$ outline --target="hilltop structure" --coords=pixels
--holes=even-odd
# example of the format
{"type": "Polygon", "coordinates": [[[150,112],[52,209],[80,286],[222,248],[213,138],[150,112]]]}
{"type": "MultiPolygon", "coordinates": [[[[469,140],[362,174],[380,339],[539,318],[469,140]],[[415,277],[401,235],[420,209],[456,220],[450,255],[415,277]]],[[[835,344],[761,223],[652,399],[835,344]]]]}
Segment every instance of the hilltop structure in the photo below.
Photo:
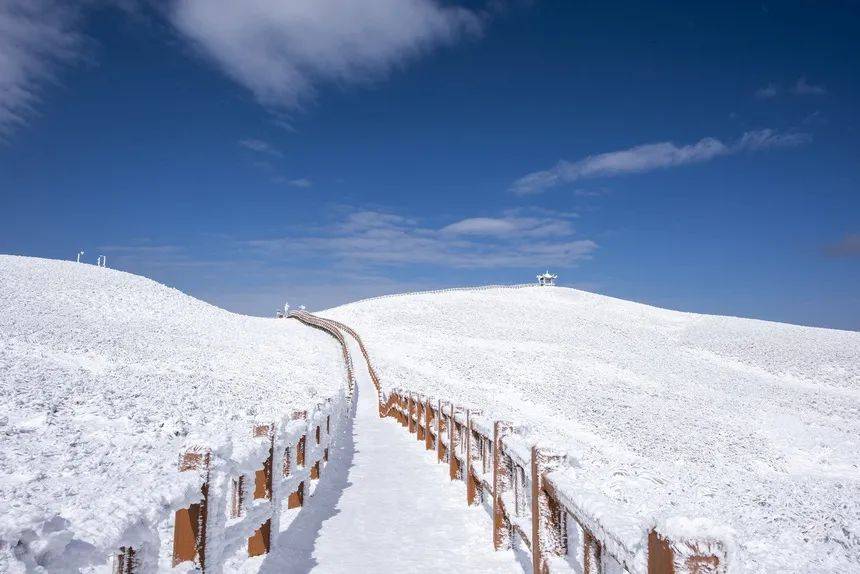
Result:
{"type": "Polygon", "coordinates": [[[549,273],[547,269],[544,274],[537,275],[536,277],[540,286],[555,286],[555,280],[559,277],[555,274],[549,273]]]}

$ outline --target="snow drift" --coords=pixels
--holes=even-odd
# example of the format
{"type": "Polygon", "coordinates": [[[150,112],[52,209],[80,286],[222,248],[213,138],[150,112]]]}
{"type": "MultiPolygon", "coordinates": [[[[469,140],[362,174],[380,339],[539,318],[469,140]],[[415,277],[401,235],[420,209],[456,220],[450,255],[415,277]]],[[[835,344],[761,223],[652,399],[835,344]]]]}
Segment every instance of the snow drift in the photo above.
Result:
{"type": "Polygon", "coordinates": [[[85,264],[0,255],[0,535],[0,572],[27,564],[53,571],[78,571],[104,560],[138,531],[168,517],[190,495],[199,494],[199,485],[177,471],[178,456],[190,442],[211,444],[226,453],[249,448],[254,423],[278,421],[295,409],[306,410],[345,387],[345,366],[337,342],[328,335],[293,321],[245,317],[224,311],[145,278],[85,264]]]}
{"type": "Polygon", "coordinates": [[[377,298],[336,308],[320,314],[345,323],[361,333],[384,387],[406,389],[482,410],[488,418],[505,419],[527,426],[525,431],[569,454],[568,483],[583,504],[591,503],[596,517],[610,512],[614,527],[623,531],[623,520],[660,526],[664,531],[693,530],[679,535],[714,535],[728,543],[732,567],[743,572],[844,572],[860,570],[860,333],[811,328],[753,320],[675,312],[570,289],[535,288],[463,290],[377,298]]]}

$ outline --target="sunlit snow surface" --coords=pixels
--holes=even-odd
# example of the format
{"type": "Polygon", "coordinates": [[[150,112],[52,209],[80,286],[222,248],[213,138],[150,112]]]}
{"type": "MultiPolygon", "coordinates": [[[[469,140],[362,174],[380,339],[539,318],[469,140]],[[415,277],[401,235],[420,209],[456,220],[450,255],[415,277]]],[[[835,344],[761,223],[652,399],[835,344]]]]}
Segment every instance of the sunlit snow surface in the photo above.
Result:
{"type": "MultiPolygon", "coordinates": [[[[182,447],[198,435],[229,449],[249,442],[253,422],[278,420],[295,409],[307,409],[345,385],[345,368],[337,343],[327,334],[292,321],[246,317],[229,313],[142,277],[85,264],[0,255],[0,543],[28,538],[27,530],[51,543],[29,548],[49,571],[77,571],[93,560],[105,560],[117,539],[140,525],[171,515],[167,504],[183,496],[189,486],[176,469],[182,447]]],[[[7,552],[0,552],[0,572],[9,567],[7,552]]]]}
{"type": "Polygon", "coordinates": [[[358,397],[355,419],[347,428],[347,435],[341,439],[310,502],[274,543],[272,554],[246,561],[234,569],[243,574],[259,574],[424,573],[455,571],[477,574],[523,574],[522,562],[528,563],[528,558],[510,551],[493,551],[491,517],[479,506],[467,507],[465,483],[450,480],[447,464],[438,464],[435,451],[426,451],[425,445],[392,418],[381,419],[378,415],[377,396],[359,347],[347,336],[355,362],[358,397]]]}
{"type": "Polygon", "coordinates": [[[583,491],[600,493],[630,516],[657,523],[681,517],[706,519],[719,531],[729,527],[737,549],[734,565],[748,572],[860,572],[860,333],[812,328],[752,320],[674,312],[570,289],[536,287],[448,292],[387,297],[350,304],[321,314],[349,324],[362,335],[385,387],[400,387],[483,409],[487,415],[529,425],[536,436],[548,439],[571,456],[572,474],[583,491]]]}

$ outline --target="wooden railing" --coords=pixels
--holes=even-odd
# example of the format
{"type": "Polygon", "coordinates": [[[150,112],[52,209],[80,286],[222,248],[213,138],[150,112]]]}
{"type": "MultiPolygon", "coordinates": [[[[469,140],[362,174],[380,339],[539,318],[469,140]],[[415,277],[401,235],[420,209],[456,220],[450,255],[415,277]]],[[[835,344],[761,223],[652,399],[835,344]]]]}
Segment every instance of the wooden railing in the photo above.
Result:
{"type": "Polygon", "coordinates": [[[377,392],[380,417],[394,417],[447,467],[450,479],[465,481],[467,505],[483,505],[492,517],[492,543],[497,550],[515,548],[530,554],[534,573],[575,572],[585,574],[717,574],[727,572],[727,553],[718,539],[671,536],[650,525],[596,514],[577,494],[579,486],[571,477],[563,454],[533,443],[513,424],[485,416],[481,411],[399,389],[385,393],[361,337],[346,325],[299,311],[290,316],[332,335],[341,343],[348,376],[347,391],[318,405],[309,412],[297,410],[280,422],[260,423],[249,429],[250,446],[239,460],[202,445],[184,451],[178,462],[181,473],[194,473],[200,490],[175,512],[172,527],[172,543],[130,545],[120,549],[114,561],[114,572],[124,574],[147,570],[164,570],[189,562],[202,571],[222,571],[237,555],[258,556],[270,552],[283,517],[300,510],[326,468],[333,437],[354,409],[356,395],[353,364],[344,332],[353,337],[361,349],[377,392]]]}
{"type": "MultiPolygon", "coordinates": [[[[280,531],[281,518],[292,518],[309,500],[329,461],[333,439],[354,411],[355,383],[351,355],[340,331],[320,326],[340,342],[347,371],[347,389],[317,404],[312,410],[285,413],[281,421],[256,424],[249,428],[248,445],[238,445],[244,456],[234,457],[228,448],[226,456],[204,444],[193,446],[181,454],[178,463],[179,473],[194,474],[199,487],[198,494],[177,510],[167,528],[172,530],[172,545],[167,540],[160,543],[144,542],[121,547],[112,562],[115,574],[132,574],[143,571],[168,570],[186,563],[203,572],[224,570],[229,561],[239,559],[267,554],[280,531]]],[[[158,541],[158,534],[149,537],[158,541]]]]}
{"type": "Polygon", "coordinates": [[[564,454],[532,444],[509,422],[488,419],[480,411],[397,389],[385,395],[382,413],[396,419],[428,449],[434,451],[436,460],[449,466],[449,478],[466,482],[466,504],[484,504],[492,517],[492,543],[496,549],[519,548],[530,553],[534,573],[579,572],[586,574],[612,574],[623,572],[650,574],[714,574],[727,572],[726,553],[719,540],[671,537],[646,524],[635,526],[633,537],[629,531],[636,520],[619,520],[628,531],[622,535],[577,502],[576,487],[568,478],[564,454]]]}
{"type": "MultiPolygon", "coordinates": [[[[371,361],[369,354],[365,345],[359,334],[348,326],[335,320],[327,319],[302,311],[292,311],[289,316],[297,319],[307,324],[328,331],[338,338],[346,346],[342,333],[345,332],[351,336],[356,341],[363,356],[371,379],[377,393],[377,397],[380,407],[380,416],[384,416],[382,412],[382,390],[380,381],[371,361]]],[[[353,368],[351,362],[349,367],[353,368]]]]}
{"type": "MultiPolygon", "coordinates": [[[[171,567],[184,562],[192,562],[202,571],[223,569],[224,563],[244,545],[250,558],[270,552],[274,537],[280,532],[280,522],[285,510],[301,508],[312,494],[328,463],[333,436],[350,412],[349,399],[345,398],[339,401],[328,400],[318,405],[311,411],[294,411],[288,421],[277,426],[273,423],[255,425],[249,433],[257,443],[256,454],[240,462],[220,457],[205,447],[189,449],[179,459],[179,471],[198,474],[201,485],[199,498],[175,513],[171,567]]],[[[128,562],[126,550],[117,562],[128,562]]]]}

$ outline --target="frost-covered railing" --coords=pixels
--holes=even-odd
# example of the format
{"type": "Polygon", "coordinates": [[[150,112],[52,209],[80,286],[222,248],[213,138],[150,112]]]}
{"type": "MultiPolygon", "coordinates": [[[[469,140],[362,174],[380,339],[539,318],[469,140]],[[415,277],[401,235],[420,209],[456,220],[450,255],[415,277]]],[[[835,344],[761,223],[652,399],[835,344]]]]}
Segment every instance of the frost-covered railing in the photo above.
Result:
{"type": "Polygon", "coordinates": [[[285,413],[281,420],[261,422],[250,427],[247,443],[230,445],[210,444],[203,441],[190,445],[178,458],[178,471],[195,475],[194,483],[199,485],[182,500],[169,503],[177,509],[170,519],[160,521],[155,531],[137,532],[112,560],[115,574],[125,574],[155,571],[187,571],[214,572],[233,571],[247,558],[267,554],[283,530],[282,525],[290,523],[310,499],[328,463],[333,441],[353,412],[355,382],[350,354],[342,335],[332,332],[341,344],[347,369],[347,388],[310,409],[285,413]]]}
{"type": "Polygon", "coordinates": [[[359,334],[348,326],[335,320],[321,318],[305,312],[296,312],[289,315],[304,322],[329,330],[339,330],[347,333],[355,339],[365,360],[371,379],[377,392],[381,413],[382,405],[381,386],[379,378],[373,366],[365,345],[359,334]]]}
{"type": "MultiPolygon", "coordinates": [[[[238,459],[221,455],[218,449],[203,445],[191,447],[179,459],[180,472],[196,473],[199,478],[200,488],[198,495],[175,513],[172,542],[168,549],[164,546],[171,541],[164,541],[158,556],[158,570],[165,570],[188,562],[205,572],[220,572],[237,556],[259,556],[269,552],[276,537],[281,531],[281,522],[294,516],[313,493],[329,459],[332,438],[350,414],[350,398],[345,395],[317,405],[312,411],[296,411],[277,424],[273,422],[255,425],[249,433],[254,443],[245,457],[238,459]]],[[[144,550],[125,548],[118,561],[122,564],[140,560],[141,571],[151,570],[144,550]]],[[[129,572],[120,565],[117,572],[129,572]]]]}
{"type": "Polygon", "coordinates": [[[564,455],[531,443],[512,424],[487,418],[481,412],[395,388],[384,399],[380,414],[395,418],[422,442],[427,450],[434,450],[437,461],[448,464],[450,478],[465,481],[467,505],[482,504],[490,512],[493,522],[493,544],[496,549],[520,548],[531,553],[534,573],[575,572],[585,574],[612,574],[628,572],[632,574],[713,574],[727,572],[727,554],[718,540],[692,535],[680,528],[658,528],[621,515],[582,492],[566,467],[564,455]]]}
{"type": "MultiPolygon", "coordinates": [[[[346,326],[311,314],[303,311],[290,311],[289,318],[295,318],[306,324],[324,331],[338,340],[341,346],[344,360],[347,367],[350,396],[354,391],[355,380],[354,371],[354,365],[345,339],[341,331],[342,329],[347,331],[358,339],[357,334],[346,326]]],[[[379,391],[379,383],[374,372],[373,374],[374,383],[379,391]]],[[[367,359],[367,353],[362,343],[361,349],[367,359]]]]}

